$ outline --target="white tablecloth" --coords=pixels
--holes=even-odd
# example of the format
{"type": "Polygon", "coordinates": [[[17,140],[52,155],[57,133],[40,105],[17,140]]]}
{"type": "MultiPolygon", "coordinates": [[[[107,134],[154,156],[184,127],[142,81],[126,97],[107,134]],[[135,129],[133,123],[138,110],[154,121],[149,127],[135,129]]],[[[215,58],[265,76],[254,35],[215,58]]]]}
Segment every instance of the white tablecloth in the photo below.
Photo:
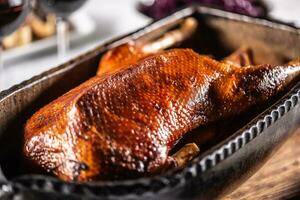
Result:
{"type": "MultiPolygon", "coordinates": [[[[86,12],[95,23],[97,28],[95,32],[91,35],[89,39],[83,43],[79,44],[71,49],[67,59],[74,57],[79,54],[98,45],[103,41],[118,35],[127,33],[143,26],[150,22],[151,20],[138,12],[136,9],[137,0],[88,0],[88,1],[80,12],[86,12]]],[[[6,60],[4,64],[5,66],[3,73],[5,77],[5,83],[0,89],[6,89],[31,77],[51,68],[56,66],[62,62],[57,59],[56,51],[54,47],[53,49],[22,58],[6,60]]],[[[300,27],[300,0],[264,0],[271,5],[271,16],[280,19],[297,22],[300,27]]]]}

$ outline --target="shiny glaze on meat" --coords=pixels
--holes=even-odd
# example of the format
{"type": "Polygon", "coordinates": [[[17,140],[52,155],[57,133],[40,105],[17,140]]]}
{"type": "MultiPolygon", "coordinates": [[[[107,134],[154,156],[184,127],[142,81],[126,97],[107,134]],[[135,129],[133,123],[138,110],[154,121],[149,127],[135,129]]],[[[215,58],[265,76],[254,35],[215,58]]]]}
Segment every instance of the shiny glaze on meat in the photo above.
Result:
{"type": "Polygon", "coordinates": [[[121,45],[108,51],[101,59],[97,73],[97,75],[101,75],[107,73],[111,73],[116,71],[122,68],[125,68],[132,65],[137,63],[140,60],[150,55],[151,55],[151,53],[147,53],[143,51],[143,45],[132,41],[129,42],[121,45]]]}
{"type": "Polygon", "coordinates": [[[228,63],[222,63],[205,56],[200,55],[188,49],[173,49],[144,58],[135,64],[113,73],[94,77],[44,107],[33,115],[28,121],[25,128],[25,136],[24,153],[27,158],[48,171],[67,181],[82,181],[128,179],[156,174],[172,164],[173,160],[168,154],[178,140],[189,131],[199,126],[247,111],[251,107],[266,101],[279,92],[299,74],[300,69],[299,65],[272,66],[268,65],[237,67],[228,63]]]}

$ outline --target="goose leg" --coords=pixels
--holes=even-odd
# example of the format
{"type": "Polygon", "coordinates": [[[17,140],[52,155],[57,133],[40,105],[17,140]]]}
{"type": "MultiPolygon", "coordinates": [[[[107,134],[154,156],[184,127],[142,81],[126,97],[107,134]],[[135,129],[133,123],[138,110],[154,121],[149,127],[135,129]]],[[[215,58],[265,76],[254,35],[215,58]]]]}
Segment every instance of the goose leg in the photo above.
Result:
{"type": "Polygon", "coordinates": [[[111,73],[113,72],[137,63],[140,60],[148,56],[175,45],[187,39],[190,35],[194,33],[197,27],[197,23],[196,19],[192,18],[187,18],[181,22],[180,26],[176,29],[168,32],[156,40],[151,41],[142,39],[141,40],[133,41],[128,42],[110,50],[102,57],[98,68],[97,75],[101,75],[107,73],[111,73]]]}
{"type": "Polygon", "coordinates": [[[236,66],[241,66],[241,67],[250,65],[254,65],[253,53],[251,49],[247,47],[242,47],[231,54],[227,57],[222,60],[226,62],[227,63],[232,64],[236,66]]]}
{"type": "Polygon", "coordinates": [[[200,150],[198,146],[194,143],[187,143],[185,145],[172,155],[170,157],[169,155],[165,164],[159,171],[159,173],[163,173],[169,170],[177,170],[182,169],[187,166],[189,162],[199,154],[200,150]]]}
{"type": "Polygon", "coordinates": [[[200,150],[198,146],[194,143],[189,143],[185,145],[175,153],[171,156],[175,161],[176,165],[176,169],[181,169],[185,167],[189,162],[199,154],[200,150]]]}

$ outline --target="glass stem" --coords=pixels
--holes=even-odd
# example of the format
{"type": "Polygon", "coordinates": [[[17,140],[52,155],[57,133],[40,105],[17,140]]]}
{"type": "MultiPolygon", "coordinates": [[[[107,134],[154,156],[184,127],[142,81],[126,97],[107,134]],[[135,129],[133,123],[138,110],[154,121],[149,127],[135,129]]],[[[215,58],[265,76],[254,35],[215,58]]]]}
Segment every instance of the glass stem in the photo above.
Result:
{"type": "Polygon", "coordinates": [[[0,43],[0,90],[1,92],[4,88],[4,81],[5,83],[4,76],[4,71],[3,56],[3,51],[2,40],[0,43]]]}
{"type": "Polygon", "coordinates": [[[62,61],[65,59],[67,52],[69,48],[69,40],[68,25],[66,21],[62,18],[57,18],[57,44],[58,56],[61,62],[62,61]]]}

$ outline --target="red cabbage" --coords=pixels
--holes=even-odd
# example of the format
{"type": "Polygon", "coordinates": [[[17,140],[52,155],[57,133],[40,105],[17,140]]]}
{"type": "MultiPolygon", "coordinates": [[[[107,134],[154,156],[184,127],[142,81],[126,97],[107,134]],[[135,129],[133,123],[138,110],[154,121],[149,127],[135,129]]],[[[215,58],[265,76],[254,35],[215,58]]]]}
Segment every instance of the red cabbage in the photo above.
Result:
{"type": "MultiPolygon", "coordinates": [[[[201,5],[204,5],[218,8],[223,9],[227,11],[243,14],[256,17],[262,17],[266,16],[266,7],[261,1],[257,0],[153,0],[153,3],[150,5],[140,3],[139,9],[141,12],[155,19],[161,18],[169,14],[173,11],[181,7],[183,7],[193,3],[197,3],[201,5]]],[[[150,2],[152,1],[147,1],[150,2]]]]}

